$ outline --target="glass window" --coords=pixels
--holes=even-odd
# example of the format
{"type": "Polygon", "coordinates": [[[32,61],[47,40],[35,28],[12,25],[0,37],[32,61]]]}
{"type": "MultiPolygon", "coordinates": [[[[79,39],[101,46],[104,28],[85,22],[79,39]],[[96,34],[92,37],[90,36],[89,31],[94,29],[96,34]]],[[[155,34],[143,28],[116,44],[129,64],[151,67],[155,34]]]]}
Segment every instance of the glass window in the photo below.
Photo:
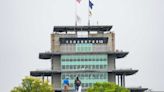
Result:
{"type": "Polygon", "coordinates": [[[90,46],[89,48],[88,46],[88,52],[91,51],[92,51],[90,46]]]}
{"type": "Polygon", "coordinates": [[[107,74],[105,72],[104,77],[104,79],[107,79],[107,74]]]}
{"type": "Polygon", "coordinates": [[[96,69],[99,69],[99,65],[96,65],[96,69]]]}
{"type": "Polygon", "coordinates": [[[87,43],[87,40],[85,40],[85,43],[87,43]]]}
{"type": "Polygon", "coordinates": [[[70,62],[74,60],[70,59],[69,59],[70,62]]]}
{"type": "Polygon", "coordinates": [[[70,66],[66,65],[65,69],[69,69],[67,68],[70,66]]]}
{"type": "Polygon", "coordinates": [[[83,64],[81,67],[83,70],[85,68],[83,64]]]}
{"type": "Polygon", "coordinates": [[[104,69],[107,69],[107,65],[104,65],[104,69]]]}
{"type": "Polygon", "coordinates": [[[63,79],[65,79],[66,76],[69,77],[70,83],[70,87],[73,88],[74,88],[74,81],[77,76],[79,76],[79,77],[82,82],[82,87],[89,87],[93,85],[93,83],[98,82],[104,81],[108,81],[107,77],[108,79],[107,75],[108,77],[108,73],[106,72],[107,73],[102,72],[104,73],[97,73],[89,72],[87,73],[83,72],[79,73],[75,73],[71,72],[73,73],[62,73],[61,76],[61,85],[63,88],[63,83],[62,85],[63,79]]]}
{"type": "Polygon", "coordinates": [[[63,61],[65,61],[64,57],[62,60],[63,61]]]}
{"type": "MultiPolygon", "coordinates": [[[[61,66],[62,70],[78,70],[76,69],[80,70],[84,70],[87,69],[91,70],[98,69],[107,69],[108,63],[107,59],[107,55],[105,54],[79,54],[81,55],[75,54],[77,55],[62,55],[61,58],[61,66]],[[104,61],[105,60],[107,61],[104,61]]],[[[107,82],[108,78],[108,74],[106,73],[87,72],[83,72],[75,73],[71,72],[73,73],[62,73],[61,79],[61,83],[62,85],[62,80],[67,76],[69,76],[70,80],[70,83],[72,83],[74,87],[74,81],[77,76],[79,76],[79,77],[84,84],[85,82],[85,86],[91,86],[93,83],[106,80],[107,82]]],[[[83,44],[83,48],[84,47],[88,50],[87,46],[91,46],[89,45],[83,44]]],[[[81,45],[80,49],[82,47],[81,45]]]]}
{"type": "Polygon", "coordinates": [[[66,61],[69,61],[69,59],[66,59],[66,61]]]}
{"type": "MultiPolygon", "coordinates": [[[[93,47],[91,43],[86,43],[84,44],[76,44],[76,52],[91,52],[93,50],[90,48],[94,48],[93,47]]],[[[82,40],[82,42],[83,42],[83,41],[82,40]]],[[[84,40],[84,42],[85,42],[85,41],[84,40]]]]}
{"type": "Polygon", "coordinates": [[[91,69],[91,65],[88,65],[88,69],[91,69]]]}
{"type": "Polygon", "coordinates": [[[65,77],[69,77],[69,74],[65,73],[65,77]]]}
{"type": "Polygon", "coordinates": [[[68,44],[68,40],[66,40],[67,45],[68,44]]]}
{"type": "Polygon", "coordinates": [[[85,58],[85,61],[87,61],[89,60],[85,58]]]}
{"type": "Polygon", "coordinates": [[[86,87],[88,87],[88,83],[86,83],[86,87]]]}
{"type": "Polygon", "coordinates": [[[97,43],[100,41],[96,40],[96,44],[97,43]]]}
{"type": "Polygon", "coordinates": [[[62,69],[65,69],[65,65],[62,65],[62,69]]]}
{"type": "Polygon", "coordinates": [[[92,61],[89,57],[88,61],[92,61]]]}
{"type": "Polygon", "coordinates": [[[92,83],[89,83],[89,87],[93,86],[92,85],[92,83]]]}
{"type": "Polygon", "coordinates": [[[107,59],[105,57],[103,61],[107,61],[107,59]]]}
{"type": "Polygon", "coordinates": [[[73,71],[75,68],[73,64],[72,67],[73,71]]]}
{"type": "Polygon", "coordinates": [[[80,65],[77,65],[77,69],[80,69],[80,65]]]}
{"type": "Polygon", "coordinates": [[[83,40],[81,40],[81,43],[83,43],[83,40]]]}
{"type": "Polygon", "coordinates": [[[65,75],[63,73],[62,75],[62,79],[65,79],[65,75]]]}
{"type": "Polygon", "coordinates": [[[92,79],[92,74],[89,74],[88,78],[89,76],[89,79],[92,79]]]}
{"type": "Polygon", "coordinates": [[[79,43],[79,40],[77,40],[77,43],[79,43]]]}
{"type": "Polygon", "coordinates": [[[101,72],[100,77],[100,79],[103,79],[103,74],[101,72]]]}
{"type": "Polygon", "coordinates": [[[76,64],[75,66],[75,70],[77,70],[78,69],[76,64]]]}
{"type": "Polygon", "coordinates": [[[95,40],[92,40],[92,43],[95,43],[95,40]]]}
{"type": "Polygon", "coordinates": [[[74,66],[70,65],[70,69],[73,69],[73,67],[74,66]]]}
{"type": "Polygon", "coordinates": [[[70,76],[71,81],[72,80],[74,79],[73,74],[70,75],[70,76]]]}
{"type": "Polygon", "coordinates": [[[97,58],[96,61],[99,61],[99,58],[97,58]]]}
{"type": "Polygon", "coordinates": [[[87,87],[87,85],[88,84],[84,83],[84,87],[87,87]]]}
{"type": "Polygon", "coordinates": [[[76,40],[73,40],[73,43],[76,43],[76,40]]]}
{"type": "Polygon", "coordinates": [[[100,69],[103,69],[103,65],[100,65],[100,69]]]}
{"type": "Polygon", "coordinates": [[[84,87],[84,83],[82,83],[82,87],[84,87]]]}
{"type": "Polygon", "coordinates": [[[72,43],[72,40],[70,40],[70,43],[72,43]]]}
{"type": "Polygon", "coordinates": [[[76,78],[76,74],[73,74],[73,78],[75,79],[76,78]]]}
{"type": "Polygon", "coordinates": [[[85,61],[83,58],[79,61],[85,61]]]}
{"type": "Polygon", "coordinates": [[[88,65],[85,65],[85,69],[88,69],[88,65]]]}
{"type": "Polygon", "coordinates": [[[80,47],[77,47],[77,51],[80,52],[81,51],[80,47]]]}
{"type": "Polygon", "coordinates": [[[85,73],[85,79],[88,79],[88,75],[89,74],[85,73]]]}
{"type": "Polygon", "coordinates": [[[96,79],[99,79],[99,73],[96,73],[95,76],[96,79]]]}
{"type": "Polygon", "coordinates": [[[96,75],[94,74],[92,74],[93,79],[97,78],[96,77],[96,75]]]}
{"type": "Polygon", "coordinates": [[[92,65],[92,69],[95,69],[95,65],[92,65]]]}

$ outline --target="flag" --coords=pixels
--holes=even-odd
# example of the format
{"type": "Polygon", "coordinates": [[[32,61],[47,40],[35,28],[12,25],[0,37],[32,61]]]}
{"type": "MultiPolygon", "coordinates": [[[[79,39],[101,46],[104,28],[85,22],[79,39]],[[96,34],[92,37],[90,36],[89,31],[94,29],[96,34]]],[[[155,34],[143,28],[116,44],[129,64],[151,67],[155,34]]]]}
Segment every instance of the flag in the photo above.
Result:
{"type": "Polygon", "coordinates": [[[80,0],[75,0],[79,3],[82,1],[80,0]]]}
{"type": "Polygon", "coordinates": [[[94,4],[89,0],[89,6],[92,10],[92,8],[94,4]]]}

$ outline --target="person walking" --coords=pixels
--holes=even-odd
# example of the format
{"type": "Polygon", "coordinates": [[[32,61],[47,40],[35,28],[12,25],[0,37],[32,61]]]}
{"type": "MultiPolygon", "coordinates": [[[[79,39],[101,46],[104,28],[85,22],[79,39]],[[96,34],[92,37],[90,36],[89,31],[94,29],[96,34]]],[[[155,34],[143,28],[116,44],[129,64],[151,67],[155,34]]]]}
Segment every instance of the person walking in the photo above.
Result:
{"type": "Polygon", "coordinates": [[[63,81],[64,88],[64,92],[68,92],[69,82],[68,78],[69,79],[67,76],[63,81]]]}
{"type": "Polygon", "coordinates": [[[78,77],[76,77],[75,82],[75,88],[76,92],[81,92],[81,88],[79,91],[79,88],[81,84],[81,82],[78,77]]]}

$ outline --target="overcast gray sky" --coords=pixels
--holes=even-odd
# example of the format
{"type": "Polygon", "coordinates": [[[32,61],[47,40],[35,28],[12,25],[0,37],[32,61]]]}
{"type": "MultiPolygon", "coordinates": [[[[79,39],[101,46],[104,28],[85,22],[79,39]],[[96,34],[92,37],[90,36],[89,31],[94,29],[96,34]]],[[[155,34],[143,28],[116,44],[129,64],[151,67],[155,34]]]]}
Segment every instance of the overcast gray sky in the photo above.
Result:
{"type": "MultiPolygon", "coordinates": [[[[0,92],[8,92],[15,86],[21,83],[21,79],[25,76],[28,76],[30,70],[41,69],[50,69],[50,60],[38,60],[38,52],[50,51],[50,35],[52,32],[54,25],[74,25],[75,13],[75,0],[0,0],[0,65],[0,92]]],[[[128,68],[139,69],[138,73],[130,77],[126,77],[126,86],[130,87],[139,86],[146,87],[155,90],[164,90],[164,71],[163,73],[164,67],[164,40],[164,0],[93,0],[94,6],[92,12],[91,24],[95,26],[98,20],[99,25],[113,25],[112,31],[116,32],[116,48],[119,49],[130,52],[126,58],[117,60],[117,68],[119,69],[128,68]]],[[[78,7],[78,14],[81,18],[81,25],[87,25],[87,20],[88,8],[86,0],[82,0],[81,4],[78,7]]]]}

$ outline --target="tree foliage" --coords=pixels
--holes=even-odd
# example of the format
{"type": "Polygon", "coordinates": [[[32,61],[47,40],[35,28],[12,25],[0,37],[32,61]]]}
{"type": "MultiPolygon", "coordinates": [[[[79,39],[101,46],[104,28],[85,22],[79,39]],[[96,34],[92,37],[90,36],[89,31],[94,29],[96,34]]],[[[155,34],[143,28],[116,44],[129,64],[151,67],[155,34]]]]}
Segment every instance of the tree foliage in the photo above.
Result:
{"type": "Polygon", "coordinates": [[[130,92],[130,90],[126,88],[119,86],[114,83],[106,82],[98,82],[96,83],[91,87],[87,89],[87,92],[130,92]]]}
{"type": "Polygon", "coordinates": [[[53,85],[50,85],[47,81],[43,83],[41,80],[41,79],[33,77],[26,77],[23,79],[22,80],[21,86],[14,87],[11,91],[12,92],[54,92],[54,90],[52,86],[53,85]]]}

